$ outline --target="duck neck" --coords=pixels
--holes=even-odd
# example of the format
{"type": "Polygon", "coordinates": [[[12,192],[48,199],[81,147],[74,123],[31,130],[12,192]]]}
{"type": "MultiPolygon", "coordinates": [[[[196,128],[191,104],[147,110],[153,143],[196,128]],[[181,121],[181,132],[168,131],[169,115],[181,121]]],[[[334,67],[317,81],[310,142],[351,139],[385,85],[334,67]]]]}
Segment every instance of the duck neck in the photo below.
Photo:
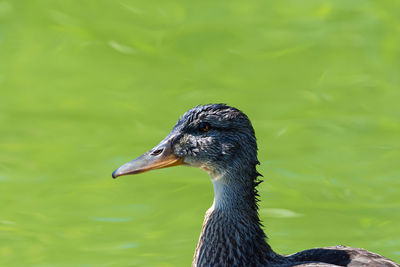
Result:
{"type": "Polygon", "coordinates": [[[255,183],[253,179],[244,179],[241,176],[239,179],[235,179],[235,174],[226,173],[225,174],[212,177],[212,181],[214,190],[214,200],[213,204],[211,208],[215,210],[224,210],[228,212],[232,212],[236,210],[240,210],[243,212],[256,215],[258,217],[257,195],[257,191],[255,188],[255,183]]]}
{"type": "Polygon", "coordinates": [[[210,265],[221,266],[230,265],[242,266],[259,265],[266,266],[280,255],[274,253],[266,241],[266,237],[261,227],[257,209],[257,191],[255,188],[259,182],[257,180],[258,173],[254,168],[251,173],[227,172],[222,175],[211,175],[215,194],[213,205],[206,213],[201,233],[193,261],[193,266],[206,266],[210,265]]]}

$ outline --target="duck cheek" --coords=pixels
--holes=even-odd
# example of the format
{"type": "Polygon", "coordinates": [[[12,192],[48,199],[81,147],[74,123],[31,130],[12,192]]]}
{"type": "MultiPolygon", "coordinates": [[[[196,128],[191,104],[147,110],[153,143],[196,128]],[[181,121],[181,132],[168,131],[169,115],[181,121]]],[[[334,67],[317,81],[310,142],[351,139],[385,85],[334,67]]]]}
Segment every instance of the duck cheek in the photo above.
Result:
{"type": "Polygon", "coordinates": [[[184,159],[184,164],[189,166],[194,167],[201,168],[202,164],[198,161],[194,159],[194,158],[190,156],[186,156],[184,159]]]}
{"type": "Polygon", "coordinates": [[[188,158],[190,159],[187,159],[185,157],[184,164],[189,166],[198,168],[208,173],[211,177],[215,176],[216,170],[214,166],[213,165],[198,161],[188,158]]]}
{"type": "Polygon", "coordinates": [[[221,154],[224,155],[229,155],[233,153],[236,149],[235,145],[234,144],[226,143],[227,144],[222,144],[221,147],[221,154]]]}
{"type": "Polygon", "coordinates": [[[197,157],[187,156],[185,156],[183,161],[185,165],[186,165],[197,168],[201,169],[207,172],[211,171],[210,170],[210,167],[197,157]]]}

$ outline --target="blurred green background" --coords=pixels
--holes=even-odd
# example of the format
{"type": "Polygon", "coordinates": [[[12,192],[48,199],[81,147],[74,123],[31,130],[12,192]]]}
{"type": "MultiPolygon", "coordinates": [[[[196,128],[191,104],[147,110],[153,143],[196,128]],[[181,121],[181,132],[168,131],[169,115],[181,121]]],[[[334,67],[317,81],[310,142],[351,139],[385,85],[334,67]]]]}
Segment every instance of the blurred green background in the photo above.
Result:
{"type": "Polygon", "coordinates": [[[173,168],[112,180],[110,175],[114,169],[151,148],[167,135],[180,115],[193,106],[206,103],[223,102],[242,109],[252,120],[259,143],[260,172],[266,177],[260,187],[260,214],[272,246],[280,253],[291,253],[307,248],[340,244],[366,248],[400,262],[400,253],[400,2],[387,0],[289,1],[197,1],[181,0],[159,1],[74,1],[17,0],[0,2],[0,202],[0,266],[189,266],[200,231],[204,213],[213,201],[212,185],[206,173],[192,168],[173,168]]]}

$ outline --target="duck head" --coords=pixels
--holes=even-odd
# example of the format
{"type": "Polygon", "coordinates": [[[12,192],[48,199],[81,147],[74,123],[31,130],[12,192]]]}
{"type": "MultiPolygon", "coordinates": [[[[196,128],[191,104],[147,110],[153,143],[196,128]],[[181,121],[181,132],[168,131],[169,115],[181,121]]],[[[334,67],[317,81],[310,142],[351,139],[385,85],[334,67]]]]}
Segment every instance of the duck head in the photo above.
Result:
{"type": "Polygon", "coordinates": [[[198,106],[187,111],[178,121],[167,137],[151,150],[137,158],[121,166],[113,172],[112,177],[116,178],[120,176],[140,173],[151,170],[180,165],[187,165],[200,168],[208,172],[211,177],[217,177],[222,175],[227,172],[236,171],[241,169],[246,170],[249,165],[254,167],[258,163],[257,156],[257,149],[256,140],[253,128],[247,116],[239,110],[224,104],[212,104],[198,106]]]}

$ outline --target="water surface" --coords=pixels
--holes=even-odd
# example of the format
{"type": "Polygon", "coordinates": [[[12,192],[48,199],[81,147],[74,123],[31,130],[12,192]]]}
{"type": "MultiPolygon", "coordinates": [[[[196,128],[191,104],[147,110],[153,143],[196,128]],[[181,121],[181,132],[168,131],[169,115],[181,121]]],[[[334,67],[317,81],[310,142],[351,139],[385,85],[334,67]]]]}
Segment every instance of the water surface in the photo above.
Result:
{"type": "Polygon", "coordinates": [[[259,143],[260,171],[266,181],[260,185],[260,214],[273,247],[279,253],[291,253],[307,248],[340,244],[366,248],[400,262],[400,167],[400,93],[399,4],[394,1],[234,1],[203,2],[189,1],[50,1],[0,1],[0,202],[0,266],[189,266],[200,231],[204,213],[212,203],[213,190],[207,174],[194,168],[179,167],[111,180],[111,174],[114,169],[151,148],[167,135],[180,115],[199,103],[224,102],[244,110],[252,120],[259,143]]]}

